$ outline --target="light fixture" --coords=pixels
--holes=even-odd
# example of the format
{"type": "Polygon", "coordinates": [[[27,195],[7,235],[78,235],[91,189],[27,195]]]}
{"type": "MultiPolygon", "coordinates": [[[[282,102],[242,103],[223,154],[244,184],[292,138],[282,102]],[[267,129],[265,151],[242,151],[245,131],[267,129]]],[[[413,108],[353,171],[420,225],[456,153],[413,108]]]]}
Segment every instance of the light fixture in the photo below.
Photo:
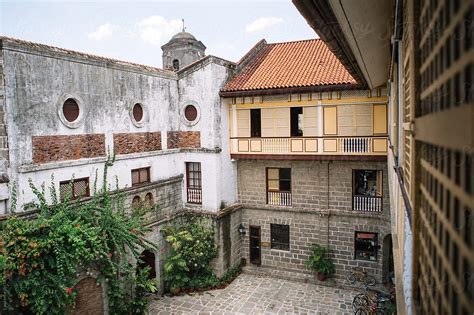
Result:
{"type": "Polygon", "coordinates": [[[243,227],[242,222],[238,227],[238,231],[240,234],[241,235],[246,235],[246,230],[244,226],[243,227]]]}

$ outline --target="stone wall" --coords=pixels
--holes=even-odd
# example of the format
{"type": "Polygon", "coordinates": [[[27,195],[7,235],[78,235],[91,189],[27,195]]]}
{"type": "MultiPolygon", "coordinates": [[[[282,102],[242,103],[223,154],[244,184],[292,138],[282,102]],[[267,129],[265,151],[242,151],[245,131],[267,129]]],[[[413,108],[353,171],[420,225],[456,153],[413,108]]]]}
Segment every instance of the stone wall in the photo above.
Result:
{"type": "Polygon", "coordinates": [[[200,135],[200,131],[167,131],[167,143],[168,149],[181,148],[201,148],[200,135]]]}
{"type": "MultiPolygon", "coordinates": [[[[361,267],[376,276],[378,283],[382,281],[382,265],[384,248],[379,248],[376,262],[354,259],[354,240],[356,231],[378,233],[378,244],[382,246],[384,238],[390,231],[386,162],[376,162],[333,161],[329,162],[293,161],[254,161],[238,161],[239,198],[244,208],[242,212],[242,222],[248,232],[250,225],[261,227],[261,252],[262,266],[301,273],[310,273],[303,264],[308,258],[310,245],[314,243],[329,246],[333,260],[336,265],[336,278],[340,279],[353,267],[361,267]],[[352,211],[352,173],[353,169],[370,169],[383,170],[383,211],[379,213],[358,212],[352,211]],[[266,205],[266,167],[290,167],[292,178],[292,207],[266,205]],[[270,223],[289,225],[290,235],[290,251],[271,249],[270,223]]],[[[249,259],[249,239],[248,235],[243,238],[242,247],[242,257],[249,259]]]]}
{"type": "Polygon", "coordinates": [[[36,136],[32,137],[33,162],[38,164],[57,161],[72,160],[105,156],[105,134],[85,134],[81,135],[68,135],[36,136]]]}
{"type": "Polygon", "coordinates": [[[162,149],[161,142],[161,132],[141,132],[137,133],[119,133],[113,135],[114,149],[116,154],[128,154],[133,153],[144,152],[157,151],[162,149]]]}

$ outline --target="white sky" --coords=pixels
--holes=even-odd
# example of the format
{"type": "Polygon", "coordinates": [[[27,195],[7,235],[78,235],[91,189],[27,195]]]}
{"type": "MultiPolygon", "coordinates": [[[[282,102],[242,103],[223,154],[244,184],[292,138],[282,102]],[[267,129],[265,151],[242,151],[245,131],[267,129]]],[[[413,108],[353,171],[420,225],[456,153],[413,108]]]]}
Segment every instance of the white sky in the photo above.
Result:
{"type": "Polygon", "coordinates": [[[254,1],[106,1],[0,1],[0,34],[6,36],[57,46],[63,48],[154,66],[161,67],[161,46],[168,41],[170,37],[181,30],[181,18],[185,19],[186,30],[194,35],[207,46],[206,54],[212,54],[233,61],[238,61],[255,43],[264,38],[269,42],[283,42],[317,37],[316,33],[311,29],[290,0],[254,1]]]}

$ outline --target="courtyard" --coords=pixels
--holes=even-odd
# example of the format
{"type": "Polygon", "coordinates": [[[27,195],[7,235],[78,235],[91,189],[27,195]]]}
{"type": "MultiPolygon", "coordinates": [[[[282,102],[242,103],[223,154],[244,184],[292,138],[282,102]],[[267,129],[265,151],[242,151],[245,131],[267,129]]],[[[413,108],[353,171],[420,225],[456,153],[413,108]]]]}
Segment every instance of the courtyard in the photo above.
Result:
{"type": "Polygon", "coordinates": [[[351,302],[353,298],[358,292],[353,290],[292,281],[274,278],[266,276],[243,273],[239,276],[225,289],[208,291],[191,295],[184,295],[172,297],[166,296],[154,299],[149,306],[149,314],[252,314],[284,314],[289,313],[296,314],[352,314],[351,302]]]}

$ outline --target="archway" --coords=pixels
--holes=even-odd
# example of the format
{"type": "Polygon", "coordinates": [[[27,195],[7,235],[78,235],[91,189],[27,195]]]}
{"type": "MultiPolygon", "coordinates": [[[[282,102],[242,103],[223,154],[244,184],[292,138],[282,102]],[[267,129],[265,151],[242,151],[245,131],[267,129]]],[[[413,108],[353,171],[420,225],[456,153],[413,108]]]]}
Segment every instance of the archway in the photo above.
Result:
{"type": "Polygon", "coordinates": [[[102,287],[97,285],[95,278],[91,277],[86,277],[78,282],[75,287],[75,289],[78,293],[69,314],[74,315],[86,314],[91,315],[100,315],[104,314],[104,303],[102,293],[102,287]]]}
{"type": "Polygon", "coordinates": [[[156,277],[156,269],[155,264],[156,266],[155,254],[152,252],[148,250],[144,250],[141,254],[140,256],[142,261],[138,266],[139,268],[150,267],[150,271],[148,275],[149,280],[150,279],[155,279],[156,277]]]}
{"type": "Polygon", "coordinates": [[[383,283],[391,283],[394,276],[393,250],[392,238],[391,234],[388,234],[384,237],[383,242],[383,254],[382,277],[383,283]]]}

